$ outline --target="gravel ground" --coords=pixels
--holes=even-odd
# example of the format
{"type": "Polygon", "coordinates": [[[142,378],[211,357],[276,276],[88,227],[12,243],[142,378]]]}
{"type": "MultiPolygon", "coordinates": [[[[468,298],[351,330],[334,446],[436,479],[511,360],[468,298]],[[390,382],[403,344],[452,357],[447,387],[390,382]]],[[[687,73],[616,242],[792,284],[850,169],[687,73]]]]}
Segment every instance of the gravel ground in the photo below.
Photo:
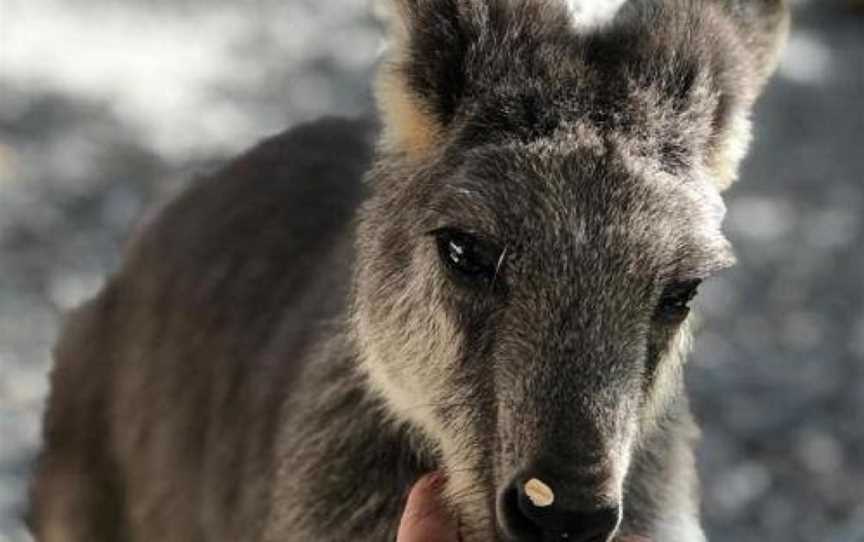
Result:
{"type": "MultiPolygon", "coordinates": [[[[147,207],[179,190],[193,173],[206,171],[264,135],[324,113],[357,115],[370,112],[369,75],[381,41],[364,1],[332,0],[77,0],[74,9],[60,0],[0,0],[0,542],[26,541],[19,517],[24,505],[26,480],[36,447],[50,353],[64,311],[97,291],[106,273],[117,266],[120,246],[147,207]]],[[[708,284],[701,297],[701,332],[688,374],[696,411],[705,430],[700,462],[705,488],[705,519],[713,542],[864,542],[864,287],[864,151],[864,12],[859,1],[815,0],[796,4],[796,26],[779,73],[756,112],[757,140],[740,182],[730,191],[727,230],[737,248],[740,266],[708,284]]]]}

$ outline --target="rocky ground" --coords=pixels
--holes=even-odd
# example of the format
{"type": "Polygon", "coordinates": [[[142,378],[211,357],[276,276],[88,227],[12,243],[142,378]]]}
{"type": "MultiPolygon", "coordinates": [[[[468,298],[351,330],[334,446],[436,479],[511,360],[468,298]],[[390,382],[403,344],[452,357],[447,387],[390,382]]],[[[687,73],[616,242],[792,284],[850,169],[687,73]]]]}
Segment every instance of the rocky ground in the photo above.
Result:
{"type": "MultiPolygon", "coordinates": [[[[0,542],[26,541],[20,521],[28,472],[36,449],[49,355],[63,312],[94,292],[117,263],[119,250],[132,225],[149,205],[177,191],[193,173],[206,171],[261,136],[323,113],[362,114],[371,110],[369,75],[380,45],[378,30],[361,0],[173,0],[79,0],[74,9],[60,0],[0,0],[0,542]]],[[[705,516],[711,539],[717,542],[864,542],[864,249],[864,12],[851,1],[814,0],[796,3],[796,25],[781,69],[756,113],[757,141],[739,184],[730,191],[727,230],[737,248],[740,265],[706,286],[700,299],[702,328],[688,377],[705,435],[699,461],[705,484],[705,516]]]]}

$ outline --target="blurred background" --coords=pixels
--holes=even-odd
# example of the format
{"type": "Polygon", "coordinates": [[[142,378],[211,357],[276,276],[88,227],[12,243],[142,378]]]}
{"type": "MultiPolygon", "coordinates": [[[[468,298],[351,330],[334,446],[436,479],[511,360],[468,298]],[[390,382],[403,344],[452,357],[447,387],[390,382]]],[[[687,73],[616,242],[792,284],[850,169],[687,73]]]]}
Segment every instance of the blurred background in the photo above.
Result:
{"type": "MultiPolygon", "coordinates": [[[[25,505],[27,480],[37,446],[51,352],[64,312],[93,294],[118,262],[121,247],[146,209],[181,189],[191,176],[212,170],[232,155],[284,127],[325,114],[362,116],[372,112],[370,75],[381,48],[380,29],[363,0],[0,0],[0,542],[28,540],[19,519],[25,505]]],[[[704,287],[700,300],[701,328],[688,374],[695,410],[705,432],[699,460],[704,482],[704,514],[710,537],[714,542],[864,542],[864,4],[857,0],[795,1],[795,27],[780,69],[756,111],[756,141],[739,183],[728,193],[729,212],[726,228],[737,249],[740,265],[704,287]]],[[[620,0],[576,0],[601,16],[620,0]]]]}

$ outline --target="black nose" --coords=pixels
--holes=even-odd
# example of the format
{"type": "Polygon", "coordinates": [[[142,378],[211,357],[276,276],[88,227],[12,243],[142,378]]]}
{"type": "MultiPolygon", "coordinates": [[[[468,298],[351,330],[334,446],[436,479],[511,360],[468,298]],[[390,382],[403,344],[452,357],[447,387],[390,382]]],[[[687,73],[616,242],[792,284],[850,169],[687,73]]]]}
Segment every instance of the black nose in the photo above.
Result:
{"type": "Polygon", "coordinates": [[[518,476],[504,491],[500,497],[500,519],[503,529],[512,540],[520,542],[548,542],[552,541],[581,542],[606,542],[614,532],[618,525],[620,512],[618,506],[576,507],[568,504],[562,495],[555,495],[555,490],[541,480],[518,476]]]}

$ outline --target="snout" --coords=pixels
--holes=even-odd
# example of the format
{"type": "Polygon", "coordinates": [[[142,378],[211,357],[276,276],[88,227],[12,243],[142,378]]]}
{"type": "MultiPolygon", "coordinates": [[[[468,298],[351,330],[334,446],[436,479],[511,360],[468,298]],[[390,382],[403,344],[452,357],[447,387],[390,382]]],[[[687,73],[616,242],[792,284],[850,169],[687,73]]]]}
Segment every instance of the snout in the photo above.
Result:
{"type": "Polygon", "coordinates": [[[621,512],[619,500],[611,498],[602,491],[591,489],[596,483],[586,485],[564,477],[555,477],[547,470],[527,469],[511,479],[511,481],[498,495],[498,514],[499,528],[506,538],[514,542],[545,542],[554,541],[581,542],[608,542],[614,534],[620,522],[621,512]]]}

